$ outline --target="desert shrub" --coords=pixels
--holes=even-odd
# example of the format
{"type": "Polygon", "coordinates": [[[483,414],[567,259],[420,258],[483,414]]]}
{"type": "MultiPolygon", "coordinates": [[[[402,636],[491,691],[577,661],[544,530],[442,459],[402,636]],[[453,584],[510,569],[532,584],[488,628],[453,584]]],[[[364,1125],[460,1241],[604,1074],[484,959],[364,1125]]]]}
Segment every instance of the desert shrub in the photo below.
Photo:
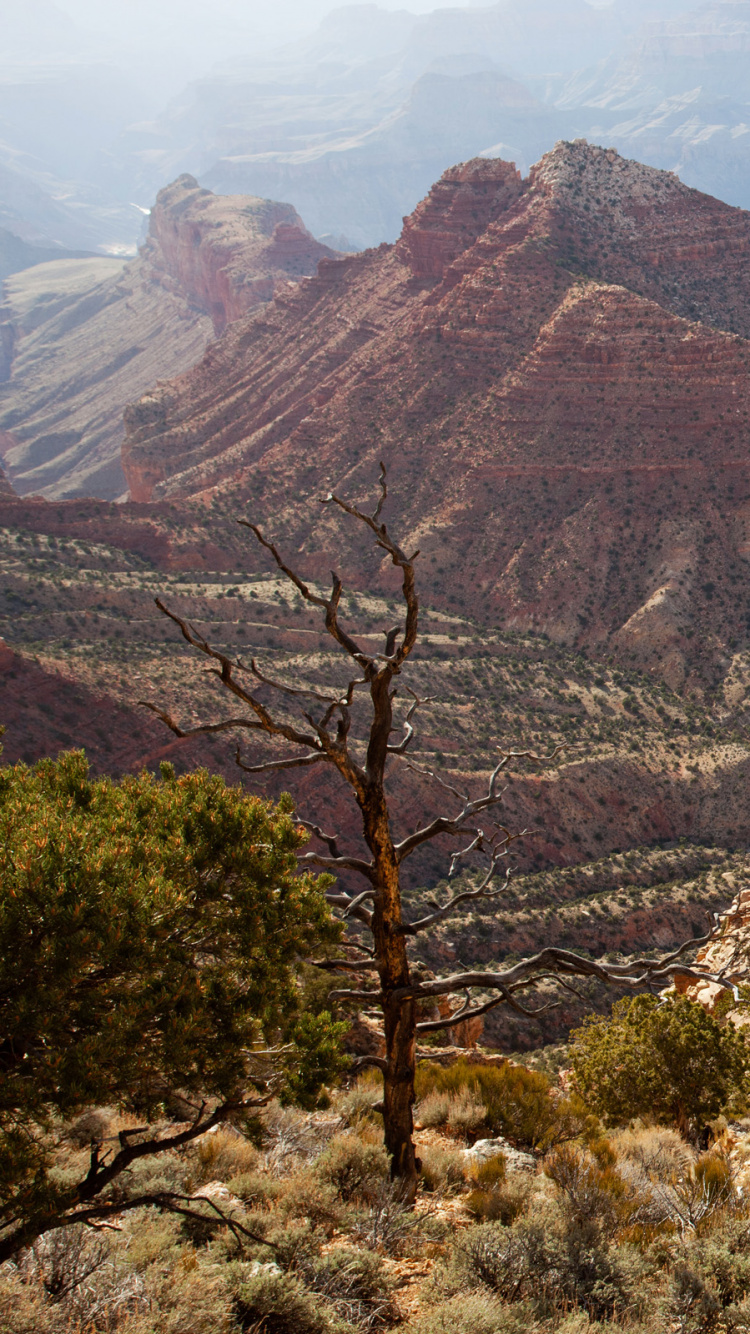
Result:
{"type": "Polygon", "coordinates": [[[477,1222],[499,1221],[507,1226],[513,1223],[526,1209],[531,1191],[531,1182],[527,1175],[515,1174],[506,1178],[505,1161],[501,1156],[472,1166],[470,1176],[475,1185],[466,1198],[466,1209],[477,1222]]]}
{"type": "Polygon", "coordinates": [[[373,1107],[382,1097],[382,1075],[377,1071],[365,1071],[349,1089],[337,1095],[335,1099],[335,1109],[347,1126],[355,1127],[361,1123],[370,1121],[378,1114],[373,1112],[373,1107]]]}
{"type": "Polygon", "coordinates": [[[298,1279],[288,1274],[279,1274],[265,1270],[247,1279],[238,1289],[234,1305],[235,1315],[240,1329],[255,1334],[328,1334],[335,1326],[319,1299],[309,1293],[298,1279]]]}
{"type": "Polygon", "coordinates": [[[269,1226],[264,1230],[264,1235],[268,1237],[269,1246],[257,1252],[266,1261],[272,1257],[275,1264],[284,1272],[305,1273],[314,1265],[320,1255],[324,1238],[321,1232],[307,1220],[295,1220],[283,1219],[278,1215],[272,1215],[269,1226]]]}
{"type": "Polygon", "coordinates": [[[175,1153],[165,1153],[141,1159],[131,1165],[128,1175],[128,1186],[134,1195],[154,1194],[160,1192],[190,1193],[197,1181],[195,1181],[193,1165],[187,1156],[175,1153]]]}
{"type": "Polygon", "coordinates": [[[249,1172],[258,1167],[259,1155],[257,1148],[236,1131],[219,1129],[198,1139],[190,1158],[197,1168],[198,1185],[213,1180],[220,1180],[224,1182],[242,1173],[249,1172]]]}
{"type": "Polygon", "coordinates": [[[231,1193],[238,1197],[243,1203],[252,1208],[260,1208],[265,1207],[277,1200],[284,1190],[284,1183],[268,1172],[252,1171],[243,1173],[229,1179],[226,1184],[231,1193]]]}
{"type": "Polygon", "coordinates": [[[469,1169],[469,1175],[471,1179],[478,1186],[485,1189],[490,1189],[496,1187],[506,1179],[506,1161],[504,1155],[498,1154],[489,1159],[476,1161],[472,1163],[469,1169]]]}
{"type": "Polygon", "coordinates": [[[473,1089],[467,1087],[454,1091],[434,1089],[416,1106],[415,1117],[418,1123],[426,1127],[441,1127],[455,1134],[463,1136],[479,1130],[486,1122],[486,1109],[483,1103],[476,1095],[473,1089]]]}
{"type": "Polygon", "coordinates": [[[632,1168],[637,1170],[645,1180],[671,1182],[676,1176],[683,1175],[692,1167],[695,1157],[694,1153],[678,1132],[668,1127],[654,1126],[638,1126],[620,1130],[611,1140],[619,1165],[620,1172],[624,1175],[632,1168]]]}
{"type": "Polygon", "coordinates": [[[717,1113],[733,1091],[744,1084],[750,1056],[743,1037],[730,1025],[723,1027],[698,1004],[681,997],[662,1002],[647,994],[615,1003],[610,1020],[591,1016],[573,1036],[570,1057],[578,1088],[597,1113],[616,1125],[646,1115],[664,1124],[672,1124],[688,1136],[717,1113]]]}
{"type": "Polygon", "coordinates": [[[594,1319],[605,1319],[633,1306],[644,1269],[643,1261],[635,1250],[628,1247],[612,1248],[605,1244],[597,1230],[585,1223],[575,1223],[540,1203],[531,1216],[521,1217],[509,1226],[491,1222],[474,1228],[457,1244],[455,1262],[464,1273],[467,1286],[482,1284],[507,1302],[523,1300],[533,1303],[539,1313],[580,1307],[594,1319]]]}
{"type": "Polygon", "coordinates": [[[179,1216],[164,1214],[154,1209],[136,1210],[128,1216],[126,1223],[127,1258],[129,1266],[136,1271],[145,1270],[153,1264],[168,1266],[170,1262],[175,1263],[180,1258],[181,1240],[181,1221],[179,1216]]]}
{"type": "Polygon", "coordinates": [[[46,1303],[42,1292],[22,1281],[18,1274],[6,1268],[6,1272],[0,1272],[0,1328],[4,1334],[57,1334],[59,1323],[55,1318],[55,1314],[46,1303]]]}
{"type": "Polygon", "coordinates": [[[742,1198],[736,1186],[734,1170],[730,1161],[721,1154],[708,1153],[701,1155],[685,1175],[674,1179],[669,1185],[652,1187],[653,1194],[661,1205],[667,1218],[675,1224],[681,1232],[694,1232],[703,1227],[717,1213],[736,1212],[741,1205],[742,1198]]]}
{"type": "Polygon", "coordinates": [[[369,1143],[352,1133],[345,1133],[334,1138],[315,1163],[315,1171],[321,1180],[332,1185],[342,1200],[347,1201],[367,1198],[389,1175],[388,1157],[382,1144],[369,1143]]]}
{"type": "Polygon", "coordinates": [[[321,1181],[320,1175],[307,1168],[287,1180],[283,1194],[277,1202],[278,1206],[287,1217],[308,1219],[315,1227],[319,1227],[329,1235],[342,1225],[346,1212],[336,1187],[328,1181],[321,1181]]]}
{"type": "Polygon", "coordinates": [[[750,1296],[750,1223],[746,1217],[740,1218],[723,1218],[708,1232],[689,1239],[684,1249],[684,1259],[693,1270],[699,1272],[705,1282],[715,1293],[722,1307],[745,1302],[750,1296]]]}
{"type": "Polygon", "coordinates": [[[438,1218],[429,1213],[417,1212],[405,1203],[403,1189],[400,1183],[382,1180],[370,1200],[369,1208],[357,1220],[352,1230],[352,1236],[361,1244],[375,1251],[391,1256],[417,1253],[425,1244],[441,1237],[445,1228],[438,1218]]]}
{"type": "Polygon", "coordinates": [[[624,1180],[603,1154],[604,1162],[598,1161],[594,1155],[569,1145],[563,1145],[551,1153],[545,1161],[545,1175],[554,1182],[565,1211],[574,1223],[594,1225],[612,1235],[634,1215],[640,1202],[640,1197],[635,1189],[624,1180]]]}
{"type": "Polygon", "coordinates": [[[436,1088],[430,1090],[424,1097],[417,1102],[414,1113],[416,1122],[423,1127],[436,1128],[447,1126],[448,1117],[452,1095],[449,1090],[436,1088]]]}
{"type": "Polygon", "coordinates": [[[83,1113],[65,1128],[64,1137],[78,1148],[86,1148],[94,1141],[102,1141],[109,1132],[112,1115],[107,1109],[98,1109],[92,1108],[83,1113]]]}
{"type": "Polygon", "coordinates": [[[450,1132],[464,1136],[479,1130],[486,1122],[487,1110],[483,1102],[475,1096],[471,1089],[466,1089],[451,1096],[448,1109],[447,1120],[447,1127],[450,1132]]]}
{"type": "Polygon", "coordinates": [[[357,1326],[371,1330],[395,1323],[399,1315],[392,1301],[392,1282],[386,1275],[381,1257],[373,1252],[337,1247],[325,1254],[305,1277],[307,1286],[327,1299],[339,1317],[357,1326]]]}
{"type": "Polygon", "coordinates": [[[273,1101],[264,1111],[263,1119],[266,1143],[265,1168],[275,1175],[284,1175],[297,1170],[301,1161],[309,1161],[318,1157],[333,1137],[333,1131],[316,1123],[297,1109],[273,1101]]]}
{"type": "MultiPolygon", "coordinates": [[[[419,1118],[423,1124],[447,1124],[451,1106],[451,1097],[472,1095],[466,1105],[485,1108],[483,1123],[489,1133],[504,1136],[514,1144],[534,1149],[545,1148],[581,1133],[582,1125],[581,1114],[569,1100],[556,1098],[545,1075],[508,1062],[500,1066],[484,1065],[459,1061],[444,1069],[435,1063],[421,1063],[417,1069],[416,1086],[419,1118]],[[425,1113],[433,1119],[427,1122],[425,1113]]],[[[480,1122],[475,1120],[472,1129],[478,1129],[480,1122]]]]}
{"type": "Polygon", "coordinates": [[[461,1294],[437,1306],[433,1306],[414,1322],[405,1327],[403,1334],[532,1334],[539,1328],[530,1318],[529,1313],[518,1307],[509,1307],[496,1297],[484,1291],[474,1291],[461,1294]]]}
{"type": "Polygon", "coordinates": [[[419,1150],[421,1163],[420,1174],[423,1186],[427,1191],[446,1193],[463,1186],[465,1178],[465,1163],[462,1153],[435,1145],[421,1145],[419,1150]]]}

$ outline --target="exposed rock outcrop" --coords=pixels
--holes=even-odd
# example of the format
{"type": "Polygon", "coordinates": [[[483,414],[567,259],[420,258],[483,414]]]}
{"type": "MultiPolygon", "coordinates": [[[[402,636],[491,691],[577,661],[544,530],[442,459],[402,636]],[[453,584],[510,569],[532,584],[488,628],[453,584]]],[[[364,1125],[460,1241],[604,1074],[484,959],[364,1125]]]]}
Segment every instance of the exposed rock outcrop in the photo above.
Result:
{"type": "Polygon", "coordinates": [[[120,465],[124,405],[161,379],[175,376],[199,360],[214,333],[269,299],[281,287],[315,271],[320,258],[331,259],[334,252],[314,241],[291,206],[247,197],[221,198],[201,189],[191,177],[183,177],[160,193],[151,217],[149,237],[138,258],[131,263],[95,258],[44,263],[8,279],[0,312],[0,452],[17,492],[55,498],[85,495],[116,499],[127,489],[120,465]]]}
{"type": "Polygon", "coordinates": [[[179,293],[200,311],[211,316],[216,332],[270,299],[281,285],[315,273],[321,259],[333,259],[336,253],[312,238],[292,205],[246,196],[220,196],[200,187],[194,178],[186,174],[160,192],[150,220],[148,241],[141,253],[141,261],[152,269],[151,276],[169,291],[179,293]]]}
{"type": "Polygon", "coordinates": [[[522,183],[509,163],[482,160],[448,171],[406,223],[399,243],[321,267],[318,278],[270,303],[260,318],[236,323],[186,378],[152,392],[128,410],[123,462],[134,498],[196,496],[219,490],[260,501],[268,524],[284,529],[291,547],[312,551],[306,568],[323,574],[342,545],[351,567],[359,558],[335,518],[289,505],[289,497],[312,498],[323,481],[360,491],[371,485],[381,455],[390,463],[401,525],[421,547],[437,598],[447,582],[479,618],[546,632],[556,639],[659,671],[674,687],[712,679],[729,638],[746,638],[730,593],[750,553],[750,475],[746,446],[750,412],[750,215],[690,190],[672,176],[580,142],[557,145],[522,183]]]}

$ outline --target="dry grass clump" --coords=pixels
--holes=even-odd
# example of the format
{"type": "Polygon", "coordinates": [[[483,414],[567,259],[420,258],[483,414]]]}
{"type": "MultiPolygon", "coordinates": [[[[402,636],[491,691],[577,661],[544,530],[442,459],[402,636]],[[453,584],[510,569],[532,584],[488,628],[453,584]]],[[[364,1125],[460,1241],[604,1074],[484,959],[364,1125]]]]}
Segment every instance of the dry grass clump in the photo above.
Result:
{"type": "Polygon", "coordinates": [[[540,1327],[529,1322],[528,1313],[521,1309],[510,1307],[487,1291],[480,1290],[460,1294],[432,1308],[418,1319],[404,1328],[403,1334],[531,1334],[540,1327]]]}
{"type": "Polygon", "coordinates": [[[333,1095],[332,1108],[347,1127],[356,1128],[363,1122],[377,1125],[378,1115],[372,1108],[382,1099],[382,1077],[378,1071],[367,1070],[348,1088],[333,1095]]]}
{"type": "Polygon", "coordinates": [[[219,1127],[201,1137],[196,1143],[196,1150],[193,1160],[198,1167],[199,1185],[215,1180],[227,1181],[239,1175],[251,1172],[258,1166],[260,1156],[257,1148],[238,1131],[231,1127],[219,1127]]]}
{"type": "Polygon", "coordinates": [[[466,1177],[465,1159],[460,1151],[443,1147],[437,1144],[426,1144],[421,1146],[419,1152],[421,1165],[420,1172],[422,1186],[428,1192],[449,1195],[465,1187],[466,1177]]]}
{"type": "Polygon", "coordinates": [[[475,1221],[498,1221],[508,1226],[525,1211],[530,1200],[532,1184],[527,1174],[514,1173],[507,1176],[505,1160],[501,1155],[485,1161],[472,1164],[468,1175],[473,1186],[466,1199],[467,1211],[475,1221]]]}
{"type": "Polygon", "coordinates": [[[444,1128],[451,1134],[465,1138],[474,1132],[478,1132],[486,1124],[487,1109],[471,1089],[465,1088],[455,1092],[437,1089],[429,1093],[415,1108],[415,1120],[418,1125],[429,1128],[444,1128]]]}

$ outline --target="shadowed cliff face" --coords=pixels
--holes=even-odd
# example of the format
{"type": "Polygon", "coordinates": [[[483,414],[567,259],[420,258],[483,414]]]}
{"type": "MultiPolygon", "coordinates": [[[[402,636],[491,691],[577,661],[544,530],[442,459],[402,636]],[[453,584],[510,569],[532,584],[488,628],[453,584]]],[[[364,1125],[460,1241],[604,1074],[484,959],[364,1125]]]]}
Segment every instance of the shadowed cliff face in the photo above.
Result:
{"type": "Polygon", "coordinates": [[[123,461],[134,498],[223,495],[251,504],[294,551],[305,545],[307,573],[325,575],[334,561],[356,570],[360,560],[335,518],[306,503],[331,484],[355,496],[369,489],[380,456],[389,463],[399,524],[422,549],[423,578],[438,601],[455,588],[476,617],[514,629],[542,631],[561,642],[658,672],[674,687],[701,688],[724,674],[726,645],[744,645],[748,637],[744,574],[750,550],[750,474],[746,449],[750,403],[750,215],[690,190],[675,178],[582,143],[557,145],[522,182],[511,164],[479,159],[447,172],[408,220],[399,243],[321,267],[319,276],[233,326],[182,381],[162,386],[128,409],[123,461]]]}
{"type": "Polygon", "coordinates": [[[161,192],[151,216],[149,237],[138,258],[130,264],[93,257],[40,264],[8,280],[0,316],[0,398],[0,454],[17,492],[55,498],[87,495],[114,500],[126,490],[119,457],[123,433],[123,407],[158,380],[171,378],[199,360],[213,334],[316,268],[320,258],[332,259],[334,253],[311,238],[291,206],[248,197],[217,198],[186,175],[161,192]]]}

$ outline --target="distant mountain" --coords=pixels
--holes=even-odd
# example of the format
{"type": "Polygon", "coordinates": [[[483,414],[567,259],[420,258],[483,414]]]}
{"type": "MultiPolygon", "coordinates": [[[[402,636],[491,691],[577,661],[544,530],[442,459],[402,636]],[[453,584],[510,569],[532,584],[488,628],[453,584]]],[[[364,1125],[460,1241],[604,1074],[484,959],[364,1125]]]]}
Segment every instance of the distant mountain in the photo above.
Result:
{"type": "Polygon", "coordinates": [[[408,220],[397,244],[322,266],[318,276],[248,320],[235,323],[199,367],[128,408],[123,462],[134,499],[219,496],[239,507],[249,502],[292,551],[308,550],[307,572],[325,578],[333,563],[356,569],[358,557],[335,521],[305,503],[333,484],[355,496],[371,486],[381,456],[390,462],[402,529],[420,549],[430,597],[457,599],[480,620],[535,632],[660,673],[672,685],[714,678],[731,643],[750,643],[750,612],[743,573],[750,550],[750,468],[746,451],[750,414],[750,215],[689,189],[672,176],[581,143],[567,143],[545,156],[525,181],[503,161],[476,160],[447,172],[408,220]]]}
{"type": "Polygon", "coordinates": [[[68,0],[79,26],[44,0],[26,7],[2,0],[16,45],[0,46],[0,224],[30,241],[132,256],[145,212],[166,182],[187,171],[213,190],[288,199],[317,235],[342,235],[359,248],[397,239],[401,223],[436,177],[457,160],[488,154],[513,159],[524,171],[559,139],[584,137],[678,174],[689,183],[743,206],[748,198],[748,0],[720,0],[689,12],[679,0],[619,0],[595,7],[584,0],[500,0],[417,13],[365,4],[336,8],[310,33],[273,50],[260,34],[267,21],[231,0],[210,6],[166,0],[123,0],[104,9],[90,0],[68,0]]]}
{"type": "Polygon", "coordinates": [[[574,74],[556,100],[557,107],[580,116],[590,107],[592,113],[587,134],[591,139],[616,146],[618,150],[655,166],[676,172],[686,182],[742,207],[750,207],[750,3],[746,0],[715,0],[674,19],[648,22],[622,55],[609,57],[596,67],[574,74]]]}
{"type": "Polygon", "coordinates": [[[215,191],[242,191],[290,199],[318,234],[342,232],[361,247],[396,240],[402,220],[438,175],[455,161],[485,154],[511,158],[524,171],[559,139],[584,137],[680,175],[689,183],[735,203],[750,203],[746,154],[750,120],[750,65],[745,54],[750,24],[748,0],[723,0],[681,17],[679,3],[624,4],[593,8],[582,0],[507,0],[491,6],[444,9],[420,16],[384,11],[370,4],[333,11],[313,35],[269,55],[224,66],[190,86],[157,118],[132,128],[120,140],[112,159],[112,188],[121,192],[126,178],[143,198],[166,176],[189,170],[215,191]]]}

